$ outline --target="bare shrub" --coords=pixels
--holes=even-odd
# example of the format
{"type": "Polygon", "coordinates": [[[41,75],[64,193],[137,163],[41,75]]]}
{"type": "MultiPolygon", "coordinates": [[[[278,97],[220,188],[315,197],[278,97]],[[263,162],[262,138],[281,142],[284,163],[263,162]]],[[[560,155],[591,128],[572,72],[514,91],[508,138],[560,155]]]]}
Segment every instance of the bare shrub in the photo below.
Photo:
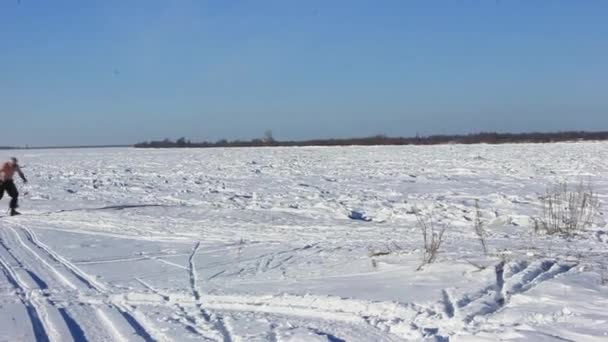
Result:
{"type": "Polygon", "coordinates": [[[435,223],[432,215],[423,215],[419,210],[415,210],[418,225],[423,237],[423,251],[424,251],[422,263],[418,269],[421,270],[425,265],[433,263],[437,257],[441,246],[444,241],[444,234],[447,228],[444,226],[439,229],[435,228],[435,223]]]}
{"type": "Polygon", "coordinates": [[[475,231],[478,237],[484,253],[485,254],[487,255],[488,253],[487,247],[485,239],[485,231],[482,220],[481,219],[481,214],[478,200],[475,200],[475,216],[474,225],[475,231]]]}
{"type": "Polygon", "coordinates": [[[561,183],[547,190],[546,194],[541,198],[542,210],[542,216],[534,218],[534,228],[536,232],[543,231],[548,234],[557,234],[572,235],[591,225],[599,207],[599,201],[597,195],[589,184],[579,183],[575,188],[570,188],[567,183],[561,183]]]}

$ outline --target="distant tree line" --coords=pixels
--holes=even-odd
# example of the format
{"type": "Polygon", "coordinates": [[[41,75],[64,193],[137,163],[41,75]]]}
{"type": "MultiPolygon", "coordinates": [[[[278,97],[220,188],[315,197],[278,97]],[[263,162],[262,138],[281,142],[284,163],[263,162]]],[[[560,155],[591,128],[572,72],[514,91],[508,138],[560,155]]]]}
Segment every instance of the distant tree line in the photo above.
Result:
{"type": "Polygon", "coordinates": [[[507,133],[485,132],[463,135],[438,135],[407,137],[391,137],[384,135],[377,135],[369,137],[340,139],[318,139],[299,141],[279,141],[274,139],[271,131],[267,131],[263,138],[246,141],[236,140],[229,141],[224,139],[213,142],[193,142],[182,137],[175,141],[168,139],[139,143],[133,146],[140,148],[202,148],[225,147],[252,147],[275,146],[344,146],[355,145],[360,146],[383,145],[427,145],[450,144],[479,144],[483,143],[490,144],[521,143],[544,143],[574,141],[599,141],[608,140],[608,132],[595,132],[573,131],[546,133],[535,132],[531,133],[507,133]]]}

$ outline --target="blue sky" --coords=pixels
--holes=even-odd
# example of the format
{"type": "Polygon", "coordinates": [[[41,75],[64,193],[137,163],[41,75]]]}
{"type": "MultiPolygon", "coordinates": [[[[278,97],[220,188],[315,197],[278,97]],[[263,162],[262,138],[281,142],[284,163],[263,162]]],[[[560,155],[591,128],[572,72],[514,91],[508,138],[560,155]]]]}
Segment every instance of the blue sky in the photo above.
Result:
{"type": "Polygon", "coordinates": [[[145,140],[185,136],[193,140],[258,137],[271,128],[278,139],[363,136],[379,133],[398,135],[492,131],[547,131],[573,129],[608,130],[608,1],[475,0],[426,1],[290,0],[262,1],[145,0],[66,1],[0,0],[0,145],[44,145],[133,143],[145,140]]]}

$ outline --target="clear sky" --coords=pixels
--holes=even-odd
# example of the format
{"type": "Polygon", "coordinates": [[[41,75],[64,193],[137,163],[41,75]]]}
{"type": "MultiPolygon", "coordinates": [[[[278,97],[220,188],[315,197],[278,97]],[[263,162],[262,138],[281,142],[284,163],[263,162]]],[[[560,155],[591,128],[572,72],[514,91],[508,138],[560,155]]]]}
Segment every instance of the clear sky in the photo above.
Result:
{"type": "Polygon", "coordinates": [[[0,145],[47,145],[133,143],[145,140],[185,136],[193,140],[260,137],[266,129],[272,129],[277,139],[362,136],[375,134],[402,135],[473,132],[483,130],[499,131],[608,130],[608,0],[446,0],[442,1],[370,0],[248,0],[84,0],[0,0],[0,145]]]}

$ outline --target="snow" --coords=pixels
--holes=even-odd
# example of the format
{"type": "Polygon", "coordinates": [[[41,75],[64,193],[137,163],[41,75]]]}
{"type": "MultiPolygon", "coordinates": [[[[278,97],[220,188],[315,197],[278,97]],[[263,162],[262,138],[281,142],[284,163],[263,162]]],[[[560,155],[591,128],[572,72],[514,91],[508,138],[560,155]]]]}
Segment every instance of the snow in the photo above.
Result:
{"type": "MultiPolygon", "coordinates": [[[[405,147],[343,147],[145,150],[125,148],[108,149],[0,151],[3,160],[16,152],[31,183],[20,185],[22,217],[0,217],[0,341],[454,341],[608,341],[608,226],[604,218],[608,185],[608,143],[587,142],[550,144],[409,146],[405,147]],[[587,230],[569,238],[534,233],[532,217],[540,214],[540,197],[552,183],[590,183],[599,196],[601,213],[587,230]],[[446,238],[436,262],[421,268],[423,241],[415,213],[418,208],[439,227],[446,227],[446,238]],[[484,255],[474,229],[476,199],[486,231],[489,254],[484,255]]],[[[0,205],[9,206],[6,197],[0,205]]]]}

